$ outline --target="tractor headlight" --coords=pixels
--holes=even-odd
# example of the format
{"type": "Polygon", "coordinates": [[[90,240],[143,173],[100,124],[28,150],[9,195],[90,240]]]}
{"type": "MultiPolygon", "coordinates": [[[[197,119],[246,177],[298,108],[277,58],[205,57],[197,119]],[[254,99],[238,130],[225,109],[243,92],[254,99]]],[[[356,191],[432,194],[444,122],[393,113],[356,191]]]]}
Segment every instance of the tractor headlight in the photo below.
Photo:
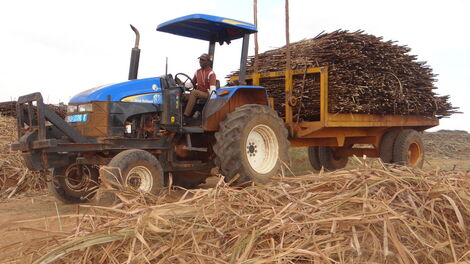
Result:
{"type": "Polygon", "coordinates": [[[92,112],[92,104],[90,103],[91,104],[86,104],[78,105],[78,111],[81,112],[92,112]]]}
{"type": "Polygon", "coordinates": [[[77,112],[78,108],[77,109],[77,105],[67,105],[67,113],[72,113],[77,112]]]}

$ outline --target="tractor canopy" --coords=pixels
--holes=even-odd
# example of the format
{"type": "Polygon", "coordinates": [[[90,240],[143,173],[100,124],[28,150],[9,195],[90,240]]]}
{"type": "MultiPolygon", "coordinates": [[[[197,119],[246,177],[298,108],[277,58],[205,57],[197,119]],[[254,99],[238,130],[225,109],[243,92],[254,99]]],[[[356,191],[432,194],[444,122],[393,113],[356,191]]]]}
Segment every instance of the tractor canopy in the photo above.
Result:
{"type": "Polygon", "coordinates": [[[171,20],[158,25],[157,30],[158,31],[170,33],[181,36],[203,40],[213,42],[217,42],[222,45],[224,42],[228,44],[233,40],[241,38],[246,34],[256,33],[257,29],[253,24],[223,17],[201,14],[193,14],[171,20]]]}

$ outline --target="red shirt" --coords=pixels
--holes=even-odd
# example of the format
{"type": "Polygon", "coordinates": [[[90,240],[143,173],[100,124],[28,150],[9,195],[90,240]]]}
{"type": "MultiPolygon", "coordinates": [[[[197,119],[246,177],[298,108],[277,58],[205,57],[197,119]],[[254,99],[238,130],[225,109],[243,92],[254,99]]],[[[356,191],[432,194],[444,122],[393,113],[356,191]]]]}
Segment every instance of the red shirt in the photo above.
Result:
{"type": "Polygon", "coordinates": [[[208,92],[211,85],[215,87],[216,83],[216,76],[215,74],[210,67],[206,68],[197,70],[193,78],[193,82],[197,84],[197,88],[196,89],[204,92],[208,92]]]}

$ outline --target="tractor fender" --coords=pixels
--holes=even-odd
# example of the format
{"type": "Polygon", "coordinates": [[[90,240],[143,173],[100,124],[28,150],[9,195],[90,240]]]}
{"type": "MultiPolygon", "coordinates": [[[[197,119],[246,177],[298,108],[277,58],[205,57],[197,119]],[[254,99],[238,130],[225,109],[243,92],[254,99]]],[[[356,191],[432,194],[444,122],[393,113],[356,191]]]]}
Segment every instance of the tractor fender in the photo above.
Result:
{"type": "Polygon", "coordinates": [[[238,86],[234,87],[226,87],[218,89],[214,98],[209,99],[204,107],[202,115],[203,120],[203,129],[206,131],[218,131],[220,122],[226,119],[227,114],[233,111],[238,107],[249,104],[269,105],[269,102],[267,92],[265,88],[260,86],[238,86]]]}

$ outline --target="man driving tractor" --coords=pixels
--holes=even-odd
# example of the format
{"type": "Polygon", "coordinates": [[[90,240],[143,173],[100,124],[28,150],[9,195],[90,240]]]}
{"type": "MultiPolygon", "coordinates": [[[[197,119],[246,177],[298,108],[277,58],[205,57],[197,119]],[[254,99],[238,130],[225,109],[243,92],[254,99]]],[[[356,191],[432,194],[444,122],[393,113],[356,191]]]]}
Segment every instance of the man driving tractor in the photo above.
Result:
{"type": "Polygon", "coordinates": [[[187,103],[184,113],[184,117],[187,119],[191,117],[194,106],[198,98],[205,99],[209,98],[210,94],[216,89],[216,75],[213,71],[211,67],[211,62],[210,58],[208,54],[204,53],[199,58],[199,63],[201,68],[196,71],[194,76],[191,82],[197,86],[188,94],[184,94],[183,98],[187,103]]]}

